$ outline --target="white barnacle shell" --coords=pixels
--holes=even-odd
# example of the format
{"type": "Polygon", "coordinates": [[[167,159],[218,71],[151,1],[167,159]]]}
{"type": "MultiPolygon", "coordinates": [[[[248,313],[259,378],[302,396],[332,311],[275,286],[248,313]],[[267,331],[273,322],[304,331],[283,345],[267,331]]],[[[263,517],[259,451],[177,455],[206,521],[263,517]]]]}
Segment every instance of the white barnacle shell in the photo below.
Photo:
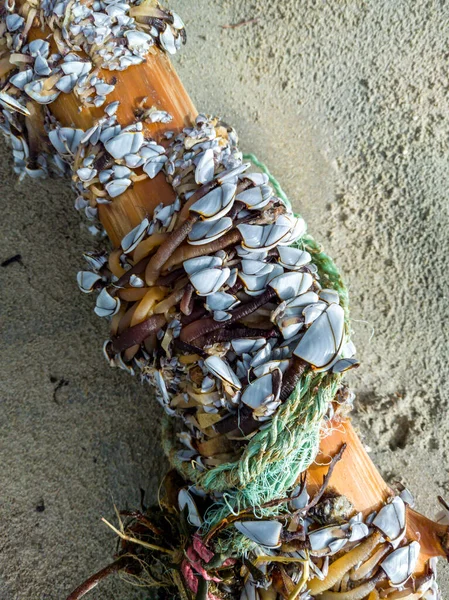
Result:
{"type": "Polygon", "coordinates": [[[269,284],[276,292],[278,296],[281,300],[288,300],[305,293],[309,290],[313,283],[313,278],[309,273],[293,272],[287,272],[272,279],[269,284]]]}
{"type": "Polygon", "coordinates": [[[183,264],[184,269],[189,276],[193,275],[198,272],[203,270],[212,268],[221,267],[223,263],[222,259],[217,256],[201,256],[186,260],[183,264]]]}
{"type": "Polygon", "coordinates": [[[113,124],[106,127],[106,126],[102,129],[97,125],[92,126],[94,127],[90,129],[86,132],[86,141],[89,139],[88,134],[92,135],[93,131],[91,130],[100,130],[99,140],[104,144],[113,138],[119,135],[121,131],[121,127],[117,124],[113,124]]]}
{"type": "Polygon", "coordinates": [[[149,222],[147,218],[144,218],[141,223],[128,233],[124,237],[121,242],[121,246],[125,254],[132,252],[143,239],[149,225],[149,222]]]}
{"type": "Polygon", "coordinates": [[[6,108],[11,110],[16,111],[26,116],[30,116],[29,110],[14,98],[10,95],[5,92],[0,92],[0,104],[6,108]]]}
{"type": "Polygon", "coordinates": [[[226,182],[214,188],[204,196],[198,200],[190,207],[190,211],[198,214],[205,220],[217,220],[226,215],[232,207],[235,198],[236,184],[232,182],[226,182]]]}
{"type": "Polygon", "coordinates": [[[242,163],[237,166],[222,172],[215,178],[220,185],[226,182],[231,182],[235,184],[239,175],[240,175],[248,169],[251,163],[242,163]]]}
{"type": "Polygon", "coordinates": [[[232,287],[234,286],[237,280],[238,272],[238,271],[237,267],[235,267],[231,269],[229,278],[228,279],[226,282],[226,285],[231,288],[232,287]]]}
{"type": "Polygon", "coordinates": [[[210,268],[199,271],[190,276],[190,281],[195,288],[198,295],[203,296],[207,296],[216,292],[224,285],[230,274],[230,269],[226,267],[222,269],[216,268],[210,268]]]}
{"type": "Polygon", "coordinates": [[[363,517],[362,513],[358,513],[356,516],[350,519],[349,524],[350,534],[348,538],[348,542],[352,542],[359,541],[365,538],[369,535],[369,527],[362,521],[363,517]]]}
{"type": "Polygon", "coordinates": [[[140,131],[135,132],[125,131],[127,132],[122,132],[105,142],[105,149],[116,159],[120,159],[129,154],[134,154],[138,152],[144,143],[144,136],[140,131]]]}
{"type": "Polygon", "coordinates": [[[249,251],[245,248],[240,245],[236,246],[236,247],[237,254],[242,258],[247,258],[252,260],[256,260],[263,261],[267,258],[269,252],[265,250],[253,251],[249,251]]]}
{"type": "Polygon", "coordinates": [[[253,210],[260,210],[269,203],[272,197],[272,188],[267,185],[260,185],[262,186],[254,187],[250,188],[241,192],[236,196],[236,200],[244,203],[248,209],[253,210]]]}
{"type": "Polygon", "coordinates": [[[400,496],[402,500],[403,500],[405,504],[412,508],[415,506],[415,500],[413,495],[411,492],[408,488],[405,488],[401,491],[400,496]]]}
{"type": "Polygon", "coordinates": [[[39,38],[34,40],[29,43],[28,48],[29,52],[32,57],[42,56],[45,58],[49,55],[50,45],[48,41],[39,38]]]}
{"type": "Polygon", "coordinates": [[[307,229],[307,225],[302,217],[298,217],[291,215],[282,215],[277,221],[278,224],[279,219],[283,219],[283,223],[289,221],[291,229],[290,235],[286,236],[280,243],[282,245],[288,245],[292,244],[298,240],[303,237],[307,229]]]}
{"type": "Polygon", "coordinates": [[[55,85],[57,89],[64,93],[70,93],[76,85],[77,81],[77,76],[73,74],[69,75],[63,75],[55,85]]]}
{"type": "Polygon", "coordinates": [[[257,260],[253,260],[250,258],[248,259],[243,259],[241,263],[243,272],[248,275],[254,275],[261,276],[269,274],[273,271],[274,265],[270,263],[266,263],[263,261],[257,260]]]}
{"type": "Polygon", "coordinates": [[[89,293],[93,292],[96,283],[102,279],[100,275],[93,273],[89,271],[80,271],[77,275],[77,282],[80,290],[84,293],[89,293]]]}
{"type": "Polygon", "coordinates": [[[229,384],[233,387],[237,389],[241,389],[241,384],[239,380],[234,372],[226,361],[222,359],[217,356],[212,355],[205,359],[204,363],[209,372],[215,376],[229,384]]]}
{"type": "Polygon", "coordinates": [[[195,223],[188,237],[188,243],[192,245],[202,245],[213,241],[219,238],[232,228],[233,222],[231,218],[227,217],[224,217],[216,221],[202,221],[195,223]]]}
{"type": "Polygon", "coordinates": [[[276,369],[279,369],[283,375],[285,373],[289,365],[289,359],[285,359],[283,360],[271,360],[260,365],[252,368],[255,376],[259,378],[267,374],[272,372],[276,369]]]}
{"type": "Polygon", "coordinates": [[[114,173],[112,169],[108,169],[101,171],[99,174],[99,179],[100,183],[104,185],[104,184],[110,180],[114,173]]]}
{"type": "Polygon", "coordinates": [[[318,552],[328,549],[329,553],[334,554],[343,548],[346,544],[348,540],[347,537],[347,533],[348,525],[338,526],[340,525],[331,525],[313,531],[308,533],[308,538],[310,545],[312,554],[318,552]]]}
{"type": "Polygon", "coordinates": [[[65,75],[74,75],[77,79],[87,74],[91,71],[92,67],[92,62],[86,60],[82,60],[79,55],[73,54],[69,54],[64,57],[64,61],[61,65],[61,69],[65,75]]]}
{"type": "MultiPolygon", "coordinates": [[[[238,275],[242,282],[245,288],[245,291],[248,295],[255,296],[262,294],[265,290],[270,281],[279,276],[283,273],[283,268],[279,265],[270,265],[272,270],[264,270],[266,274],[259,275],[259,272],[255,275],[249,275],[245,273],[239,272],[238,275]]],[[[251,263],[256,261],[247,261],[251,263]]]]}
{"type": "Polygon", "coordinates": [[[80,180],[84,182],[87,182],[94,178],[97,174],[97,170],[87,167],[83,167],[77,170],[77,174],[80,180]]]}
{"type": "Polygon", "coordinates": [[[60,92],[59,90],[44,90],[45,79],[38,79],[26,84],[24,87],[24,91],[34,100],[40,104],[49,104],[53,102],[59,96],[60,92]]]}
{"type": "Polygon", "coordinates": [[[165,206],[161,205],[155,209],[154,214],[154,219],[160,221],[164,226],[168,226],[170,222],[171,218],[175,211],[175,207],[173,203],[165,206]]]}
{"type": "Polygon", "coordinates": [[[18,72],[10,78],[10,82],[16,87],[21,90],[23,90],[26,84],[31,82],[33,78],[33,73],[32,69],[27,69],[18,72]]]}
{"type": "Polygon", "coordinates": [[[288,220],[284,221],[282,216],[277,219],[276,223],[267,225],[259,225],[239,224],[237,227],[243,237],[242,246],[249,251],[269,250],[283,241],[291,232],[291,225],[288,220]]]}
{"type": "Polygon", "coordinates": [[[119,106],[120,102],[118,101],[114,101],[107,105],[104,109],[105,113],[109,116],[113,116],[116,112],[119,106]]]}
{"type": "Polygon", "coordinates": [[[214,174],[214,153],[213,149],[209,148],[202,153],[195,170],[195,180],[197,184],[203,184],[213,180],[214,174]]]}
{"type": "Polygon", "coordinates": [[[19,15],[19,14],[14,13],[12,14],[7,15],[5,20],[6,26],[9,32],[14,32],[22,28],[25,22],[24,18],[19,15]]]}
{"type": "Polygon", "coordinates": [[[282,529],[282,525],[279,521],[263,520],[259,520],[255,521],[239,521],[235,522],[236,529],[246,537],[261,546],[272,549],[278,548],[280,545],[280,536],[282,529]]]}
{"type": "MultiPolygon", "coordinates": [[[[280,393],[280,386],[279,384],[275,390],[273,384],[273,371],[258,378],[247,386],[242,393],[241,402],[253,409],[257,409],[268,402],[277,401],[280,393]]],[[[277,379],[280,385],[281,378],[277,379]]]]}
{"type": "Polygon", "coordinates": [[[116,179],[120,179],[129,177],[132,173],[132,172],[128,167],[121,165],[114,164],[112,168],[114,176],[116,179]]]}
{"type": "Polygon", "coordinates": [[[253,275],[247,275],[239,271],[238,276],[243,284],[246,293],[251,296],[257,296],[262,294],[266,289],[267,281],[271,275],[269,274],[261,276],[253,275]]]}
{"type": "Polygon", "coordinates": [[[145,283],[143,279],[134,274],[133,273],[130,277],[129,282],[130,286],[137,288],[141,288],[145,286],[145,283]]]}
{"type": "Polygon", "coordinates": [[[278,246],[279,259],[279,263],[285,268],[291,270],[297,270],[311,262],[311,256],[309,252],[305,251],[295,248],[287,246],[278,246]]]}
{"type": "Polygon", "coordinates": [[[96,305],[94,311],[98,316],[103,317],[111,317],[119,311],[120,307],[120,299],[111,296],[108,292],[106,288],[103,288],[97,298],[96,305]]]}
{"type": "Polygon", "coordinates": [[[311,291],[308,291],[291,299],[286,302],[286,309],[300,308],[305,309],[308,305],[320,302],[319,301],[319,297],[316,293],[311,291]]]}
{"type": "Polygon", "coordinates": [[[306,485],[299,485],[294,488],[291,494],[290,506],[294,510],[299,510],[305,508],[309,502],[310,497],[309,496],[306,485]]]}
{"type": "Polygon", "coordinates": [[[380,566],[387,575],[390,585],[397,587],[403,586],[413,573],[417,563],[420,551],[420,544],[416,541],[414,541],[409,544],[396,549],[383,560],[380,566]]]}
{"type": "Polygon", "coordinates": [[[322,289],[319,293],[320,300],[322,300],[327,303],[330,304],[334,303],[339,304],[340,300],[339,295],[337,291],[332,289],[322,289]]]}
{"type": "Polygon", "coordinates": [[[113,198],[123,194],[132,183],[131,179],[125,178],[120,179],[115,179],[105,184],[105,188],[110,197],[113,198]]]}
{"type": "Polygon", "coordinates": [[[142,52],[146,52],[153,43],[152,37],[148,34],[142,31],[138,30],[126,30],[123,35],[127,39],[128,47],[142,52]]]}
{"type": "Polygon", "coordinates": [[[234,351],[237,355],[248,354],[256,352],[266,344],[265,339],[261,338],[238,338],[231,341],[231,345],[234,351]]]}
{"type": "Polygon", "coordinates": [[[328,305],[324,302],[318,301],[307,306],[303,309],[302,313],[304,317],[304,324],[307,326],[311,325],[326,309],[328,305]]]}
{"type": "Polygon", "coordinates": [[[115,88],[115,86],[102,81],[101,81],[95,85],[95,89],[97,94],[100,96],[105,96],[111,93],[115,88]]]}
{"type": "Polygon", "coordinates": [[[261,173],[253,172],[251,173],[244,173],[246,174],[240,176],[241,179],[247,179],[249,180],[256,186],[266,185],[269,181],[269,177],[265,173],[261,173]]]}
{"type": "Polygon", "coordinates": [[[373,520],[373,525],[380,530],[387,539],[395,546],[397,546],[405,534],[406,528],[406,509],[404,501],[398,496],[396,496],[388,503],[383,506],[373,520]]]}
{"type": "Polygon", "coordinates": [[[131,168],[133,169],[143,165],[145,161],[141,157],[139,154],[127,154],[129,155],[125,155],[124,159],[127,167],[131,168]]]}
{"type": "Polygon", "coordinates": [[[96,207],[86,206],[85,209],[85,214],[88,219],[91,220],[91,221],[96,219],[97,217],[98,210],[96,207]]]}
{"type": "Polygon", "coordinates": [[[83,257],[90,267],[96,271],[100,271],[107,262],[106,256],[102,254],[98,254],[91,252],[83,252],[83,257]]]}
{"type": "Polygon", "coordinates": [[[340,351],[343,342],[344,332],[344,312],[340,305],[335,304],[331,304],[312,324],[303,336],[294,350],[294,354],[303,360],[309,363],[317,370],[327,370],[332,366],[340,351]]]}
{"type": "Polygon", "coordinates": [[[142,147],[140,151],[140,155],[143,159],[147,160],[151,160],[165,154],[165,148],[162,146],[151,142],[146,144],[142,147]]]}
{"type": "Polygon", "coordinates": [[[250,363],[250,365],[252,368],[260,366],[265,363],[270,359],[272,350],[271,346],[268,342],[267,344],[257,351],[254,356],[250,363]]]}
{"type": "Polygon", "coordinates": [[[40,77],[44,77],[49,75],[51,72],[51,70],[48,64],[48,61],[40,55],[38,55],[35,60],[34,65],[34,70],[36,75],[40,77]]]}
{"type": "Polygon", "coordinates": [[[176,53],[176,49],[175,38],[169,24],[166,24],[165,30],[161,33],[159,37],[161,45],[168,53],[173,55],[176,53]]]}
{"type": "Polygon", "coordinates": [[[168,159],[166,155],[159,155],[149,160],[145,163],[143,167],[143,171],[147,174],[150,179],[152,179],[161,171],[168,159]]]}
{"type": "Polygon", "coordinates": [[[240,303],[240,302],[236,297],[231,294],[224,292],[217,292],[208,296],[207,297],[206,307],[211,311],[225,311],[231,309],[240,303]]]}
{"type": "Polygon", "coordinates": [[[220,310],[218,311],[214,311],[213,316],[214,320],[218,322],[224,322],[230,319],[231,319],[231,314],[225,311],[220,310]]]}
{"type": "Polygon", "coordinates": [[[192,496],[187,489],[182,488],[179,492],[178,497],[178,502],[179,508],[181,512],[187,509],[187,518],[190,524],[195,527],[199,528],[202,524],[202,519],[199,512],[195,502],[192,496]]]}
{"type": "Polygon", "coordinates": [[[170,115],[167,111],[159,110],[158,111],[155,107],[148,112],[145,118],[146,121],[152,123],[170,123],[173,119],[172,115],[170,115]]]}
{"type": "Polygon", "coordinates": [[[50,141],[60,155],[75,154],[77,150],[84,133],[84,131],[80,129],[74,129],[67,127],[60,128],[55,128],[49,132],[49,137],[50,141]]]}
{"type": "Polygon", "coordinates": [[[342,373],[347,371],[360,365],[359,361],[355,358],[342,358],[335,363],[332,368],[332,373],[342,373]]]}
{"type": "Polygon", "coordinates": [[[173,21],[172,26],[177,30],[182,30],[185,26],[181,18],[178,14],[173,11],[171,11],[170,10],[173,21]]]}
{"type": "Polygon", "coordinates": [[[295,307],[291,308],[288,303],[284,301],[271,313],[271,321],[277,325],[281,331],[284,338],[286,340],[293,338],[303,327],[304,323],[304,319],[302,315],[303,307],[295,307]]]}

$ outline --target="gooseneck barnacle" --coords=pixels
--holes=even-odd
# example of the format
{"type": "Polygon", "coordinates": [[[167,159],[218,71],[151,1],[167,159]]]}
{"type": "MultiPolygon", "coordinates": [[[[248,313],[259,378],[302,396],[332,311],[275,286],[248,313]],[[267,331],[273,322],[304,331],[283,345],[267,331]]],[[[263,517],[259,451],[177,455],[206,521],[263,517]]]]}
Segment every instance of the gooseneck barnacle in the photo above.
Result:
{"type": "Polygon", "coordinates": [[[0,11],[0,82],[1,128],[14,149],[15,169],[20,176],[43,177],[50,171],[71,172],[77,207],[90,220],[93,233],[105,230],[111,241],[111,251],[84,253],[87,266],[76,278],[82,292],[96,294],[95,313],[110,323],[110,337],[103,346],[108,364],[139,376],[152,388],[165,413],[163,445],[174,469],[166,479],[166,494],[158,506],[141,513],[121,514],[118,528],[108,524],[121,539],[117,560],[82,584],[68,599],[78,600],[107,575],[119,571],[165,589],[172,598],[265,600],[438,598],[434,567],[435,557],[447,554],[447,525],[433,522],[412,511],[410,493],[393,493],[377,473],[346,417],[352,402],[341,383],[342,373],[358,365],[350,336],[346,291],[335,266],[306,231],[304,220],[295,214],[276,183],[244,161],[235,131],[219,119],[197,113],[165,55],[176,53],[187,40],[182,19],[153,0],[119,2],[98,0],[23,0],[6,4],[0,11]],[[327,473],[317,456],[320,444],[323,456],[334,457],[327,473]]]}

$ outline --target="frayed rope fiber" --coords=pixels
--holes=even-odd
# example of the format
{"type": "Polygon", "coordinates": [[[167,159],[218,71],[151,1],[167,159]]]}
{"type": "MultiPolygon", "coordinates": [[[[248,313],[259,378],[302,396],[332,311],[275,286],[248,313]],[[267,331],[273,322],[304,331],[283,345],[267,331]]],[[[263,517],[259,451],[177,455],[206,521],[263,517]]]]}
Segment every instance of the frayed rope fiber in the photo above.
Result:
{"type": "MultiPolygon", "coordinates": [[[[285,497],[295,484],[300,476],[314,461],[319,449],[321,423],[340,386],[341,375],[329,373],[318,373],[307,371],[287,401],[279,407],[268,428],[258,432],[249,442],[239,460],[218,466],[203,472],[190,463],[181,461],[177,455],[180,448],[177,442],[172,419],[166,415],[163,421],[162,434],[163,448],[172,465],[182,476],[208,493],[222,493],[222,499],[211,506],[206,514],[203,529],[205,534],[231,514],[236,514],[251,507],[259,517],[278,514],[282,507],[259,508],[269,501],[285,497]]],[[[309,235],[305,235],[296,246],[308,251],[317,266],[323,286],[335,289],[339,294],[345,313],[345,327],[348,335],[348,294],[337,267],[331,258],[323,252],[322,247],[309,235]]],[[[265,165],[252,154],[246,154],[243,160],[249,160],[267,175],[278,196],[291,208],[291,204],[277,180],[273,177],[265,165]]],[[[242,553],[246,550],[240,535],[221,540],[221,551],[242,553]]]]}

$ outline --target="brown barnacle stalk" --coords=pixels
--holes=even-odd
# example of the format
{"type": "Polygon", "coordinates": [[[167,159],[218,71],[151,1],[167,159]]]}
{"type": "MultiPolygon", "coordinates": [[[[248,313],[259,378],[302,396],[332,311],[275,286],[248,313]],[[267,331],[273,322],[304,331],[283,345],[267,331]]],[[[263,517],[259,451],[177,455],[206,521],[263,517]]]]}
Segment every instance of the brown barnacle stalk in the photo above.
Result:
{"type": "Polygon", "coordinates": [[[280,397],[282,401],[286,401],[289,397],[299,382],[303,374],[308,367],[307,363],[298,357],[293,355],[291,359],[287,370],[283,378],[282,387],[280,397]]]}
{"type": "Polygon", "coordinates": [[[224,323],[218,322],[211,318],[200,319],[182,328],[180,336],[181,340],[187,342],[191,342],[203,336],[205,336],[223,328],[224,324],[227,327],[243,319],[254,312],[259,308],[271,301],[276,295],[275,291],[270,288],[261,295],[239,306],[231,312],[231,318],[224,323]]]}
{"type": "Polygon", "coordinates": [[[208,334],[194,339],[194,344],[202,348],[207,345],[207,347],[217,343],[228,342],[238,338],[266,339],[270,339],[279,337],[279,332],[276,328],[262,329],[247,327],[237,327],[232,329],[223,328],[215,331],[210,335],[208,334]]]}
{"type": "MultiPolygon", "coordinates": [[[[124,303],[112,318],[112,352],[130,360],[143,343],[147,349],[156,345],[156,336],[165,326],[180,302],[182,315],[180,336],[174,343],[181,353],[205,359],[204,344],[233,340],[233,336],[259,338],[256,328],[248,328],[243,321],[274,299],[276,294],[272,288],[230,310],[230,319],[221,323],[209,317],[203,318],[205,311],[192,303],[193,289],[190,284],[177,288],[175,282],[180,275],[184,276],[182,265],[187,259],[209,255],[240,244],[243,236],[235,227],[214,241],[201,245],[192,245],[184,241],[200,217],[190,212],[190,206],[218,185],[215,180],[200,187],[183,206],[172,231],[150,236],[135,248],[129,261],[130,269],[124,272],[120,260],[122,239],[148,216],[152,217],[158,204],[173,205],[176,195],[172,186],[160,172],[153,178],[139,176],[125,191],[110,202],[98,204],[98,216],[116,252],[110,266],[117,279],[107,290],[114,301],[116,296],[124,303]],[[145,274],[144,288],[129,288],[131,277],[145,274]]],[[[117,122],[123,128],[135,123],[136,111],[143,98],[151,98],[154,105],[172,116],[170,123],[143,121],[143,135],[162,145],[167,131],[176,133],[192,125],[197,112],[166,55],[153,45],[142,63],[117,72],[114,90],[108,96],[108,103],[118,101],[117,122]]],[[[312,490],[320,490],[325,476],[323,464],[346,443],[346,450],[330,476],[329,487],[349,500],[356,510],[366,515],[380,507],[392,494],[366,453],[349,420],[334,423],[322,440],[320,456],[307,473],[307,480],[312,490]]],[[[326,577],[292,583],[279,571],[281,584],[290,586],[289,600],[296,600],[305,585],[322,600],[377,598],[373,593],[383,576],[380,572],[348,591],[336,592],[330,589],[352,569],[368,560],[381,544],[379,536],[375,532],[363,542],[333,562],[326,577]]],[[[407,540],[419,540],[420,556],[415,575],[425,575],[428,558],[447,555],[448,549],[448,527],[434,522],[407,508],[407,540]]],[[[104,114],[103,108],[85,105],[79,95],[72,92],[59,95],[47,108],[49,115],[64,127],[90,130],[104,114]]],[[[222,435],[223,444],[230,443],[225,434],[238,428],[245,433],[251,432],[261,424],[254,419],[252,410],[244,405],[238,415],[232,414],[214,425],[215,434],[222,435]]],[[[123,556],[88,580],[69,596],[69,600],[78,600],[101,580],[115,572],[132,570],[132,561],[123,556]]],[[[179,559],[173,552],[120,528],[116,532],[126,544],[126,551],[140,547],[167,555],[175,562],[179,559]]],[[[284,377],[280,398],[286,402],[306,367],[306,363],[294,356],[284,377]]],[[[62,39],[57,30],[35,22],[29,33],[29,39],[49,39],[52,53],[57,51],[62,39]]],[[[41,116],[26,110],[26,123],[32,131],[33,147],[42,127],[41,116]]],[[[0,78],[17,68],[18,56],[0,57],[0,78]]],[[[142,23],[148,24],[153,17],[144,11],[154,3],[143,2],[134,13],[142,23]]],[[[262,223],[281,212],[283,207],[273,206],[261,218],[262,223]]],[[[45,83],[44,94],[52,94],[59,77],[55,76],[45,83]]],[[[183,589],[178,570],[173,576],[182,598],[191,598],[183,589]]],[[[97,76],[109,82],[111,72],[98,67],[97,76]]],[[[25,1],[17,2],[26,18],[29,13],[29,5],[25,1]]],[[[276,329],[264,330],[263,337],[278,335],[276,329]]],[[[241,206],[236,202],[233,216],[241,206]]],[[[37,20],[34,13],[28,25],[37,20]]],[[[79,52],[80,58],[85,59],[84,53],[79,52]]]]}
{"type": "Polygon", "coordinates": [[[169,270],[189,259],[212,254],[236,245],[240,243],[241,239],[241,235],[238,229],[233,229],[217,240],[198,246],[193,246],[186,243],[179,246],[167,260],[163,266],[164,270],[169,270]]]}

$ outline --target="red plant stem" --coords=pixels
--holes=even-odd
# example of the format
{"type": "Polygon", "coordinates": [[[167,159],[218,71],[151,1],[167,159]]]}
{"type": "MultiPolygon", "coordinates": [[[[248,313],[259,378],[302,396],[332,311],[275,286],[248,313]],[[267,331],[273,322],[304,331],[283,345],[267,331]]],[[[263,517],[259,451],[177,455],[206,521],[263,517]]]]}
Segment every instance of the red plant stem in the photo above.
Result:
{"type": "Polygon", "coordinates": [[[130,557],[122,557],[99,571],[90,577],[71,593],[67,598],[67,600],[78,600],[84,596],[91,590],[101,581],[107,577],[115,573],[126,569],[131,563],[130,557]]]}

